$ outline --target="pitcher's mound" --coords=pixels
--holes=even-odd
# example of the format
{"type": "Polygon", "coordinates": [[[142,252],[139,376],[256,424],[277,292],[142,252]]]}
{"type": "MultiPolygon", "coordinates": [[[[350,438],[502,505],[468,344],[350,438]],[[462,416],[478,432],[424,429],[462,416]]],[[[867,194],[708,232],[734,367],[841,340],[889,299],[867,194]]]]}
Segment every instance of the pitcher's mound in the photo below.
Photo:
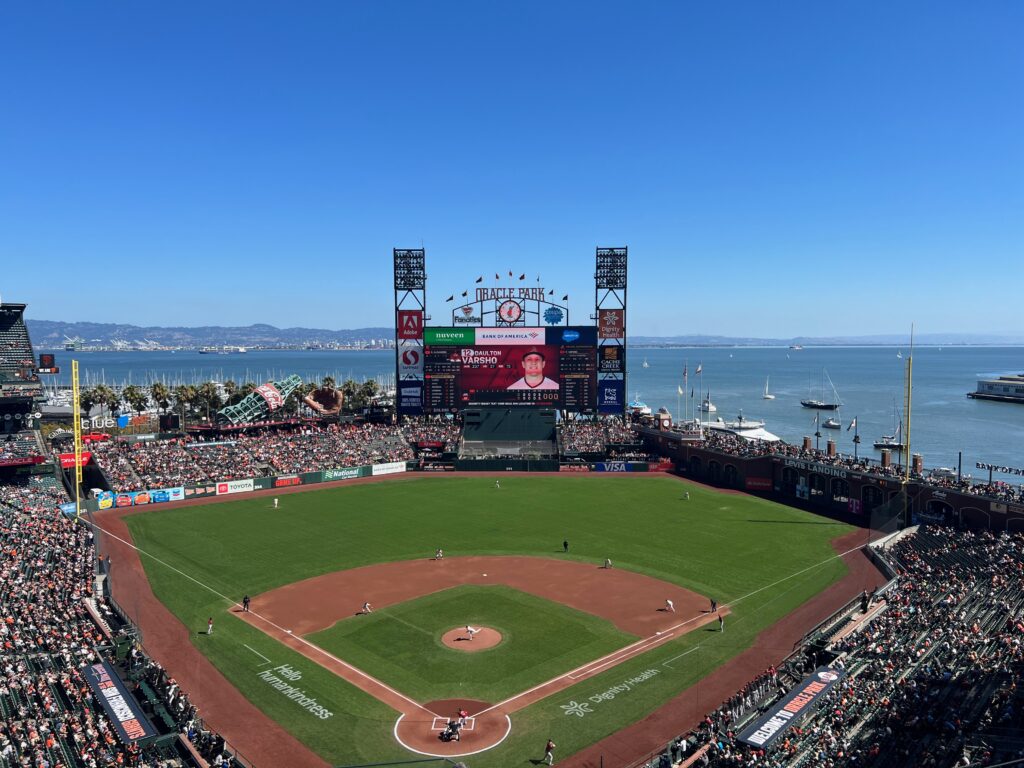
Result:
{"type": "Polygon", "coordinates": [[[502,639],[502,635],[497,630],[487,627],[473,627],[479,631],[470,636],[464,625],[445,632],[442,637],[442,641],[445,646],[461,651],[474,652],[485,650],[498,645],[502,639]]]}

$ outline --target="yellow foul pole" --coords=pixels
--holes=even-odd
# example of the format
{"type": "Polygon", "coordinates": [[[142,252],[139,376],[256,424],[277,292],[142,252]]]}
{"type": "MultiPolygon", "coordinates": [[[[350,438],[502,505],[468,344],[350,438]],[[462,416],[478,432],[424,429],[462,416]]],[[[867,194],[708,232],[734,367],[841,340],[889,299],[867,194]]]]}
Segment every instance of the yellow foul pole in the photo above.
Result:
{"type": "Polygon", "coordinates": [[[913,323],[911,327],[910,348],[906,364],[905,410],[905,418],[904,439],[905,443],[904,452],[904,483],[909,482],[910,476],[911,454],[911,417],[912,383],[913,340],[914,332],[913,323]]]}
{"type": "Polygon", "coordinates": [[[75,491],[76,519],[80,516],[82,473],[82,441],[80,405],[79,372],[78,361],[73,359],[72,364],[73,416],[75,474],[75,491]]]}

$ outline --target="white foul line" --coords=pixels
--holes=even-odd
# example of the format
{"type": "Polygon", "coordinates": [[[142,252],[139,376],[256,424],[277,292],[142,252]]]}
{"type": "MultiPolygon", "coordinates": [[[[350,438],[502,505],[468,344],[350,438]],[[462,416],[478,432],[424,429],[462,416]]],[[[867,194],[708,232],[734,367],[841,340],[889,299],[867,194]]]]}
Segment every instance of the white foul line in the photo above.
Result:
{"type": "Polygon", "coordinates": [[[244,646],[256,655],[259,656],[265,660],[265,663],[272,663],[271,660],[248,645],[243,643],[244,646]]]}

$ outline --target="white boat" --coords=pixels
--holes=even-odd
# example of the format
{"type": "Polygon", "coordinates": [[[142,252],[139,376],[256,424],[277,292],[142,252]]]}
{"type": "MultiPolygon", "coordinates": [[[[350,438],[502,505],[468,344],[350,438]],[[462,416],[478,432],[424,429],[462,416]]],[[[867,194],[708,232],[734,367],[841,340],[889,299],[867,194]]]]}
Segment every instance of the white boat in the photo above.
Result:
{"type": "Polygon", "coordinates": [[[828,429],[841,429],[841,421],[834,417],[829,417],[822,423],[821,427],[828,429]]]}
{"type": "Polygon", "coordinates": [[[703,413],[717,413],[717,408],[710,399],[709,393],[703,400],[699,406],[699,410],[703,413]]]}
{"type": "Polygon", "coordinates": [[[650,367],[646,357],[645,357],[642,363],[642,368],[646,368],[645,369],[650,367]]]}
{"type": "Polygon", "coordinates": [[[879,449],[902,450],[902,419],[894,400],[894,411],[893,416],[894,424],[892,433],[888,435],[883,435],[879,440],[873,441],[874,448],[879,449]]]}
{"type": "Polygon", "coordinates": [[[633,401],[628,404],[627,408],[633,415],[640,416],[649,416],[652,412],[650,407],[639,399],[639,394],[637,393],[633,401]]]}
{"type": "Polygon", "coordinates": [[[775,399],[775,395],[769,393],[769,378],[771,377],[766,377],[766,381],[763,395],[761,399],[767,400],[771,400],[775,399]]]}
{"type": "Polygon", "coordinates": [[[714,420],[702,423],[704,428],[713,431],[730,433],[749,441],[759,440],[769,442],[777,442],[780,438],[764,429],[764,421],[745,419],[741,413],[737,420],[728,422],[717,416],[714,420]]]}

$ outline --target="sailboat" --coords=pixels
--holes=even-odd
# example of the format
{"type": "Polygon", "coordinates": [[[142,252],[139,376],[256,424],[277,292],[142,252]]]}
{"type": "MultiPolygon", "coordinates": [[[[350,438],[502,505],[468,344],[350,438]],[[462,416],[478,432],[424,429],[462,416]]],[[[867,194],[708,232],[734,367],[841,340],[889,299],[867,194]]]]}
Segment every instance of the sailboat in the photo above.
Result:
{"type": "Polygon", "coordinates": [[[842,404],[840,400],[833,384],[825,369],[823,369],[821,396],[824,399],[824,379],[827,377],[833,392],[834,402],[826,402],[822,399],[813,399],[809,397],[800,401],[803,407],[820,410],[838,410],[842,404]]]}
{"type": "Polygon", "coordinates": [[[898,350],[897,355],[898,360],[903,358],[901,350],[898,350]]]}
{"type": "Polygon", "coordinates": [[[902,421],[894,401],[894,425],[892,434],[884,435],[878,440],[874,441],[873,445],[877,449],[889,449],[898,451],[902,449],[902,421]]]}
{"type": "Polygon", "coordinates": [[[645,357],[642,363],[642,368],[646,368],[645,369],[650,367],[646,357],[645,357]]]}
{"type": "Polygon", "coordinates": [[[775,395],[769,393],[769,378],[771,377],[766,377],[766,381],[763,395],[761,399],[767,400],[771,400],[775,399],[775,395]]]}
{"type": "Polygon", "coordinates": [[[822,427],[828,429],[841,429],[841,422],[840,418],[836,417],[828,417],[821,425],[822,427]]]}

